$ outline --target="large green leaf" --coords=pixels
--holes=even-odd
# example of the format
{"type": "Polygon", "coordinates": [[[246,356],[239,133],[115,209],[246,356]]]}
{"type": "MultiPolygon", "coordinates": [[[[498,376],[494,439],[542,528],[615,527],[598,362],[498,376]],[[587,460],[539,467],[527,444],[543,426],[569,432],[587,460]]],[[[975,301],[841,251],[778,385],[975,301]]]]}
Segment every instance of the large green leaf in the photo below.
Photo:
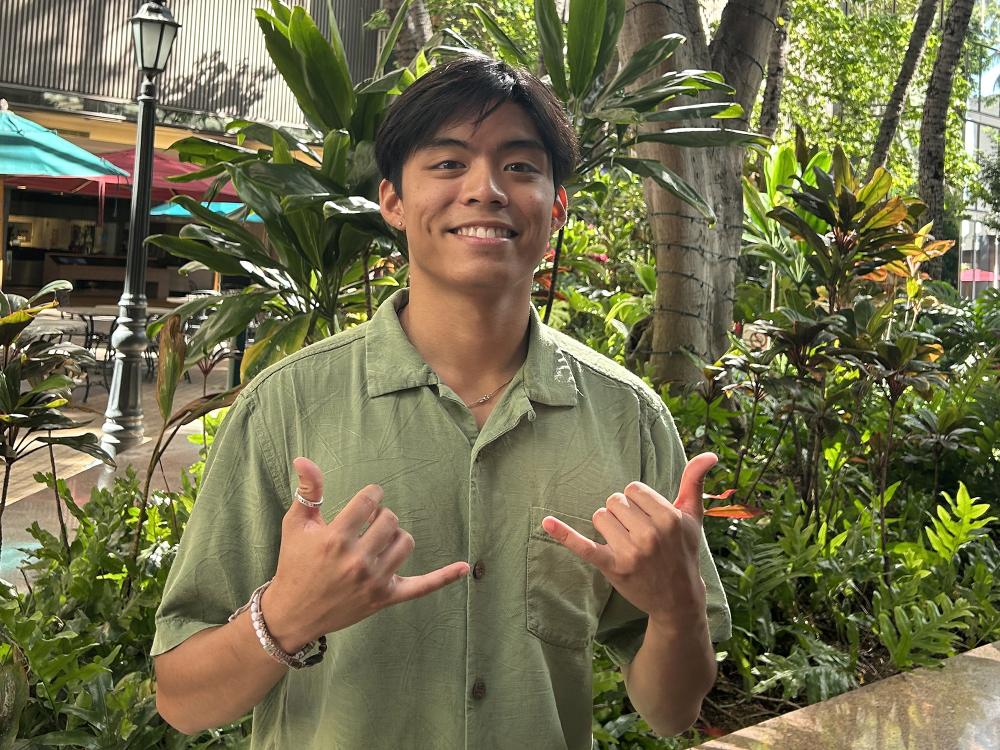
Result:
{"type": "Polygon", "coordinates": [[[771,148],[771,157],[765,161],[764,173],[766,177],[766,192],[773,206],[782,186],[791,186],[793,178],[796,174],[798,166],[793,147],[786,145],[775,150],[771,148]]]}
{"type": "Polygon", "coordinates": [[[540,47],[544,64],[552,84],[553,89],[559,98],[564,102],[569,99],[569,91],[567,85],[564,56],[564,41],[563,26],[555,5],[555,0],[534,0],[535,19],[540,47]]]}
{"type": "Polygon", "coordinates": [[[277,69],[294,96],[307,121],[318,129],[326,131],[331,128],[325,126],[325,118],[320,112],[309,88],[306,84],[298,53],[294,50],[287,36],[288,31],[287,26],[263,9],[255,9],[256,19],[264,35],[266,48],[277,69]]]}
{"type": "MultiPolygon", "coordinates": [[[[321,162],[320,158],[310,143],[287,128],[274,126],[267,123],[242,119],[236,119],[228,123],[226,127],[227,132],[235,133],[240,144],[247,138],[263,144],[271,143],[275,137],[282,139],[288,147],[307,155],[317,163],[321,162]]],[[[219,161],[231,161],[238,157],[234,156],[224,158],[220,158],[219,161]]],[[[256,158],[257,154],[249,148],[245,151],[256,158]]]]}
{"type": "Polygon", "coordinates": [[[65,280],[55,280],[46,284],[27,300],[29,305],[33,304],[42,297],[49,294],[54,294],[60,291],[72,291],[73,287],[69,281],[65,280]]]}
{"type": "Polygon", "coordinates": [[[625,0],[606,0],[607,5],[603,31],[593,73],[594,78],[601,76],[606,81],[605,71],[615,52],[619,35],[622,27],[625,13],[625,0]]]}
{"type": "Polygon", "coordinates": [[[350,134],[345,130],[331,130],[324,139],[323,159],[321,168],[321,172],[340,186],[346,186],[348,157],[351,144],[350,134]]]}
{"type": "Polygon", "coordinates": [[[642,159],[627,157],[619,157],[616,163],[636,174],[653,179],[656,183],[698,211],[712,224],[717,220],[712,208],[692,186],[658,161],[649,159],[642,159]]]}
{"type": "Polygon", "coordinates": [[[155,339],[159,332],[166,323],[169,317],[175,316],[179,318],[182,323],[188,319],[199,315],[209,308],[221,304],[223,297],[219,295],[206,296],[192,298],[175,309],[168,314],[149,324],[146,332],[148,338],[155,339]]]}
{"type": "Polygon", "coordinates": [[[176,389],[182,375],[187,346],[181,323],[181,318],[177,315],[169,315],[159,335],[157,384],[156,396],[161,416],[165,422],[172,412],[173,403],[176,389]]]}
{"type": "MultiPolygon", "coordinates": [[[[404,0],[399,9],[390,27],[387,31],[371,78],[376,79],[381,77],[395,48],[396,42],[405,22],[407,14],[414,0],[404,0]]],[[[410,61],[400,61],[402,65],[406,65],[410,61]]]]}
{"type": "Polygon", "coordinates": [[[643,119],[648,122],[664,122],[679,121],[694,118],[730,119],[742,117],[745,113],[741,105],[731,102],[711,102],[707,103],[671,107],[646,115],[643,119]]]}
{"type": "Polygon", "coordinates": [[[116,464],[114,459],[100,447],[100,443],[96,435],[92,433],[85,433],[80,435],[70,436],[39,436],[34,439],[40,443],[65,446],[98,459],[108,466],[114,468],[116,464]]]}
{"type": "Polygon", "coordinates": [[[21,401],[31,396],[52,392],[60,392],[68,389],[72,389],[75,384],[72,378],[62,373],[57,372],[49,375],[33,386],[21,396],[21,401]]]}
{"type": "Polygon", "coordinates": [[[352,196],[333,200],[329,200],[323,203],[323,214],[328,219],[344,221],[360,229],[380,234],[386,234],[386,226],[377,204],[361,196],[352,196]]]}
{"type": "Polygon", "coordinates": [[[607,0],[576,0],[571,4],[567,30],[567,58],[570,80],[570,88],[574,96],[580,99],[590,90],[593,84],[596,63],[601,47],[601,40],[604,30],[607,5],[607,0]]]}
{"type": "Polygon", "coordinates": [[[325,130],[348,127],[354,108],[354,91],[346,56],[335,19],[330,16],[330,40],[325,39],[313,20],[302,7],[294,7],[288,27],[290,44],[298,54],[304,82],[317,110],[324,119],[325,130]]]}
{"type": "Polygon", "coordinates": [[[9,346],[26,327],[31,323],[35,316],[30,313],[26,310],[19,310],[0,318],[0,346],[4,347],[9,346]]]}
{"type": "Polygon", "coordinates": [[[256,341],[245,350],[241,366],[241,381],[246,382],[271,365],[302,348],[312,320],[312,314],[301,314],[284,321],[276,321],[258,337],[256,341]]]}
{"type": "Polygon", "coordinates": [[[644,45],[632,55],[632,56],[602,90],[601,97],[624,89],[646,74],[652,72],[669,57],[685,41],[684,37],[678,34],[669,34],[644,45]]]}
{"type": "MultiPolygon", "coordinates": [[[[256,150],[242,146],[201,136],[191,136],[174,142],[170,147],[184,161],[205,166],[213,165],[221,161],[233,161],[243,157],[258,157],[256,150]]],[[[227,127],[242,131],[249,121],[237,120],[230,123],[227,127]]],[[[257,139],[264,143],[271,143],[270,134],[265,138],[258,132],[257,139]]],[[[174,181],[182,182],[190,180],[189,175],[178,175],[174,181]]]]}
{"type": "MultiPolygon", "coordinates": [[[[171,201],[182,206],[203,224],[221,232],[228,238],[234,240],[242,245],[245,251],[245,256],[258,262],[268,257],[266,248],[257,236],[248,230],[243,222],[234,220],[210,209],[189,196],[177,196],[171,201]]],[[[260,162],[254,162],[263,166],[267,166],[260,162]]]]}
{"type": "Polygon", "coordinates": [[[778,206],[768,213],[769,217],[776,220],[788,229],[793,235],[805,241],[813,251],[821,257],[825,257],[829,251],[825,242],[805,220],[788,207],[778,206]]]}
{"type": "Polygon", "coordinates": [[[213,270],[226,275],[239,275],[245,273],[238,259],[229,254],[220,252],[202,242],[191,239],[184,239],[170,235],[153,235],[146,239],[151,244],[166,250],[175,256],[198,262],[213,270]]]}
{"type": "Polygon", "coordinates": [[[643,133],[636,137],[636,142],[655,142],[686,147],[713,147],[754,144],[759,145],[768,145],[772,143],[771,139],[763,135],[746,131],[721,128],[675,128],[655,133],[643,133]]]}
{"type": "Polygon", "coordinates": [[[188,369],[205,356],[211,353],[217,345],[235,336],[247,328],[250,322],[259,312],[264,303],[276,296],[274,290],[256,290],[251,288],[237,295],[224,297],[214,313],[201,324],[189,343],[184,369],[188,369]]]}
{"type": "Polygon", "coordinates": [[[892,186],[893,180],[892,175],[882,167],[877,167],[871,179],[857,193],[857,200],[867,208],[873,205],[887,196],[892,186]]]}
{"type": "Polygon", "coordinates": [[[484,30],[494,44],[501,59],[511,65],[523,67],[527,67],[530,63],[524,50],[512,39],[505,32],[494,17],[485,9],[477,3],[472,3],[471,8],[482,24],[484,30]]]}
{"type": "Polygon", "coordinates": [[[355,88],[355,93],[359,102],[364,95],[376,93],[387,93],[395,91],[401,82],[409,71],[405,68],[398,68],[375,79],[367,81],[355,88]]]}

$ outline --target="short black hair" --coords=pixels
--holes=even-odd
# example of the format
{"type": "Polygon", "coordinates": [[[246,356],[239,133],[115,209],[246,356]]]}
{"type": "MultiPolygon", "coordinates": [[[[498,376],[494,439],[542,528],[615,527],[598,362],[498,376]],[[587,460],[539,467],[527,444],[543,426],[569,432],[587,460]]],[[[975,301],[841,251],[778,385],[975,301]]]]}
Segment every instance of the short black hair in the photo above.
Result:
{"type": "Polygon", "coordinates": [[[378,167],[383,177],[391,182],[397,194],[401,195],[402,165],[414,152],[432,140],[442,127],[470,117],[478,125],[504,103],[514,102],[523,108],[537,129],[550,159],[554,184],[557,188],[572,174],[578,157],[576,136],[561,103],[544,83],[527,71],[487,57],[470,55],[452,60],[433,69],[415,81],[391,104],[376,134],[375,154],[378,167]]]}

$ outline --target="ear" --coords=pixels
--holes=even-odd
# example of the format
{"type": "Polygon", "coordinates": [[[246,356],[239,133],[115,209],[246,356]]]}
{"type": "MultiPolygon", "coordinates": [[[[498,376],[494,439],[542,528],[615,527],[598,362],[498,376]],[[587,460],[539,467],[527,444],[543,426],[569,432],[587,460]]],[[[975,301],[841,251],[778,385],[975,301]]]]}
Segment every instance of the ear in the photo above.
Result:
{"type": "Polygon", "coordinates": [[[379,196],[380,212],[386,222],[392,227],[396,229],[402,229],[404,224],[404,216],[402,199],[397,193],[395,188],[389,180],[383,179],[379,186],[379,196]]]}
{"type": "Polygon", "coordinates": [[[552,209],[552,232],[556,231],[560,229],[565,225],[568,214],[568,197],[565,189],[562,185],[558,187],[552,209]]]}

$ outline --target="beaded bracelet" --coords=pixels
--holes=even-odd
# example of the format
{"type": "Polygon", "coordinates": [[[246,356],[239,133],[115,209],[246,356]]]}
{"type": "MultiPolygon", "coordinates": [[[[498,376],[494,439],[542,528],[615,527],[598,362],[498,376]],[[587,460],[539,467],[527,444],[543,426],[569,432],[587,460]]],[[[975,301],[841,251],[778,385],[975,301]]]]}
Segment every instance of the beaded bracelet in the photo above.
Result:
{"type": "Polygon", "coordinates": [[[311,641],[293,654],[287,654],[276,642],[268,629],[261,610],[261,599],[264,592],[273,581],[269,580],[256,589],[252,594],[250,600],[234,612],[229,618],[230,623],[248,609],[250,610],[251,622],[257,637],[265,652],[277,661],[293,669],[300,669],[318,664],[322,660],[327,649],[327,640],[325,635],[319,637],[318,641],[311,641]],[[318,649],[317,653],[310,656],[306,656],[314,647],[318,649]]]}

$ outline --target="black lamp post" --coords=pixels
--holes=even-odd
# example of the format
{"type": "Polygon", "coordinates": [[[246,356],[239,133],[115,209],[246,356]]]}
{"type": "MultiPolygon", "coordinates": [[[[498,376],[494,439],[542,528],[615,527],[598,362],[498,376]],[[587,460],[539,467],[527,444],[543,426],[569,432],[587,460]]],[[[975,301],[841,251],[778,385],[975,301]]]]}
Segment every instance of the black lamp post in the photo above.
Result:
{"type": "Polygon", "coordinates": [[[145,242],[148,232],[151,186],[156,94],[155,77],[165,69],[179,25],[161,0],[145,3],[131,19],[136,57],[142,80],[138,102],[139,106],[129,234],[124,291],[119,303],[119,315],[110,341],[116,352],[102,441],[102,445],[112,456],[139,444],[143,437],[143,414],[141,400],[142,355],[148,344],[145,329],[147,318],[147,300],[145,290],[147,255],[145,242]]]}

